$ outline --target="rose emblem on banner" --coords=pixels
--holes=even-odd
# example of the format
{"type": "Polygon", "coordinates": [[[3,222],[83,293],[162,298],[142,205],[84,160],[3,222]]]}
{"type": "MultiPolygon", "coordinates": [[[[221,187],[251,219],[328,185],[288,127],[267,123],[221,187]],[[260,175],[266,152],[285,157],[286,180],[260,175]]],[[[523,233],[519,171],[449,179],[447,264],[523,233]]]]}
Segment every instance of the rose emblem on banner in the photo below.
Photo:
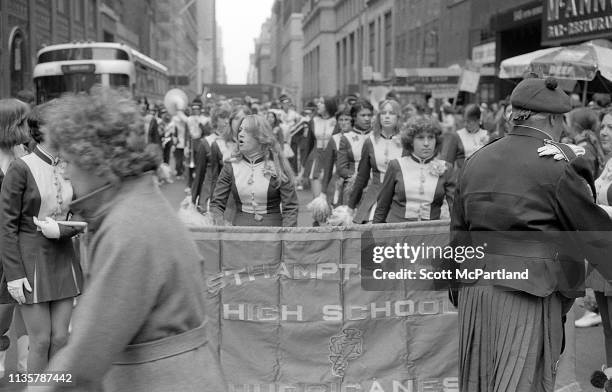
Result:
{"type": "Polygon", "coordinates": [[[344,377],[345,371],[348,366],[348,362],[361,356],[363,352],[363,345],[362,330],[353,328],[342,329],[342,333],[334,336],[330,338],[330,354],[329,359],[332,364],[332,374],[337,377],[344,377]]]}

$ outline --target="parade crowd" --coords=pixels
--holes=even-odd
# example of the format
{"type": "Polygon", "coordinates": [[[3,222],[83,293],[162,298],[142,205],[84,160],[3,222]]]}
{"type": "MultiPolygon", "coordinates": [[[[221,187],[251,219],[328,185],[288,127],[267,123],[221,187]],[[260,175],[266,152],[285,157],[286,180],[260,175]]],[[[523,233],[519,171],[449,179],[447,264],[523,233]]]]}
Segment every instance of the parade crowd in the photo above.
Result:
{"type": "MultiPolygon", "coordinates": [[[[609,95],[597,94],[585,106],[576,95],[569,97],[550,80],[525,78],[506,101],[458,106],[445,102],[438,110],[420,102],[401,103],[392,91],[380,103],[352,95],[345,97],[322,97],[306,104],[299,113],[288,95],[264,104],[246,97],[231,99],[195,99],[186,107],[167,107],[134,101],[121,92],[95,87],[86,95],[69,95],[35,107],[15,99],[0,99],[0,255],[2,270],[0,285],[0,377],[4,372],[10,326],[17,330],[20,372],[70,371],[78,382],[74,390],[97,390],[104,374],[104,390],[121,391],[207,390],[224,391],[217,355],[206,344],[200,256],[186,229],[159,190],[168,183],[184,181],[188,208],[208,218],[212,225],[297,227],[298,223],[298,190],[311,189],[312,226],[391,223],[451,219],[451,230],[612,230],[612,224],[605,207],[612,204],[612,112],[609,95]],[[534,179],[559,185],[550,191],[534,179]]],[[[553,290],[544,293],[520,286],[513,293],[473,286],[459,288],[460,337],[460,384],[463,391],[552,391],[555,363],[561,353],[562,323],[569,300],[553,290]]],[[[586,257],[598,270],[588,278],[598,306],[589,309],[604,326],[606,356],[600,388],[612,371],[612,291],[602,254],[591,250],[586,257]]]]}

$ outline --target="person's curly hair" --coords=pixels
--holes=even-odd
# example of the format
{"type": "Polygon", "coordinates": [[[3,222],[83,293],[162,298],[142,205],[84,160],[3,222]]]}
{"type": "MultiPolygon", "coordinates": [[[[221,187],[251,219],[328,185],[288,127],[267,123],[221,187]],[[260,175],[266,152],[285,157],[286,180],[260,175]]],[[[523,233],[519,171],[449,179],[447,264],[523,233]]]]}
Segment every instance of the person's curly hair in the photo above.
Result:
{"type": "Polygon", "coordinates": [[[73,164],[81,169],[115,183],[127,177],[139,175],[145,172],[157,169],[161,161],[161,152],[158,146],[151,144],[146,146],[144,136],[145,132],[140,107],[129,96],[125,90],[120,91],[94,85],[89,94],[65,94],[46,110],[43,110],[43,116],[51,143],[60,150],[60,154],[69,154],[73,164]]]}
{"type": "Polygon", "coordinates": [[[434,154],[437,154],[441,147],[442,143],[442,130],[439,124],[436,120],[421,116],[417,116],[408,120],[407,125],[400,131],[402,147],[408,152],[413,152],[414,146],[413,142],[415,137],[421,134],[430,134],[434,136],[436,141],[435,150],[434,154]]]}

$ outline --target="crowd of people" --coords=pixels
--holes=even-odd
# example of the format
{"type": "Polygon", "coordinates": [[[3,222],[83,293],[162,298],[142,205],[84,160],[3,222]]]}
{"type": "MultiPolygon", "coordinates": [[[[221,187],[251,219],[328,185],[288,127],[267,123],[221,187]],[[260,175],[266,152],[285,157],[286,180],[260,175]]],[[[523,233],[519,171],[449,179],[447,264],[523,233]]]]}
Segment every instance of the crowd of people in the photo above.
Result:
{"type": "MultiPolygon", "coordinates": [[[[606,208],[612,201],[612,112],[608,95],[594,95],[594,101],[583,106],[578,97],[568,98],[551,80],[528,78],[518,85],[509,101],[460,107],[445,103],[438,111],[411,101],[403,106],[392,92],[379,103],[357,97],[322,97],[306,104],[299,114],[289,96],[283,94],[277,102],[258,104],[249,99],[192,101],[188,108],[167,108],[135,102],[123,92],[95,86],[89,94],[69,95],[34,108],[16,99],[0,99],[0,374],[4,372],[8,329],[13,324],[19,338],[20,371],[33,373],[70,370],[82,390],[94,390],[103,381],[105,390],[130,391],[196,390],[213,379],[222,383],[217,356],[206,343],[200,255],[172,208],[166,203],[158,185],[183,180],[190,204],[215,225],[296,227],[298,223],[298,192],[309,187],[313,202],[312,226],[333,225],[332,210],[346,212],[345,224],[390,223],[451,219],[451,228],[457,232],[475,230],[546,229],[558,225],[561,230],[612,229],[606,208]],[[520,173],[529,166],[513,157],[517,152],[545,166],[560,159],[580,163],[546,170],[546,184],[561,181],[567,187],[542,196],[540,216],[521,215],[536,204],[523,193],[533,191],[543,175],[520,173]],[[589,201],[583,182],[591,185],[597,199],[589,201]],[[555,209],[541,207],[551,200],[560,205],[555,209]],[[593,219],[579,219],[572,208],[593,219]],[[80,241],[87,252],[74,251],[80,241]]],[[[529,287],[514,287],[524,298],[482,287],[465,287],[450,293],[460,311],[460,368],[462,391],[485,391],[491,383],[506,383],[506,390],[521,390],[536,377],[541,391],[549,391],[559,347],[559,325],[569,302],[529,287]],[[496,346],[496,338],[483,335],[473,340],[487,322],[480,312],[503,312],[502,302],[522,310],[524,336],[512,338],[507,315],[499,315],[496,326],[508,345],[496,346]],[[511,350],[525,346],[527,359],[511,350]],[[494,358],[502,352],[508,355],[500,363],[494,358]]],[[[612,377],[612,295],[607,268],[592,251],[587,258],[598,270],[589,277],[599,310],[590,309],[604,326],[606,357],[602,377],[612,377]]],[[[221,384],[209,390],[224,390],[221,384]]]]}

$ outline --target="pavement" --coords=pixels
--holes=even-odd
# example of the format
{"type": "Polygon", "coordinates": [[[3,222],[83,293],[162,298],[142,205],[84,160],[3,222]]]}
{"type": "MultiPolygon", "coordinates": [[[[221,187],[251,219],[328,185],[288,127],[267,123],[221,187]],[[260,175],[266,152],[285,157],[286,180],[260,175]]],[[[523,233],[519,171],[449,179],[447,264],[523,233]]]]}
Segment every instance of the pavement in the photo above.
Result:
{"type": "MultiPolygon", "coordinates": [[[[601,326],[576,329],[576,378],[584,392],[590,392],[601,391],[590,386],[590,377],[594,370],[600,369],[605,360],[603,330],[601,326]]],[[[186,196],[185,190],[186,186],[184,179],[183,181],[177,181],[172,184],[166,184],[162,186],[162,191],[170,203],[178,210],[180,203],[186,196]]],[[[299,226],[312,226],[312,218],[304,206],[313,198],[309,190],[298,191],[298,196],[300,207],[298,222],[299,226]]],[[[7,361],[7,372],[14,372],[16,368],[16,361],[15,344],[9,350],[7,361]]],[[[22,387],[8,385],[6,378],[0,381],[0,392],[15,392],[23,390],[22,387]]],[[[583,310],[579,305],[582,301],[578,300],[572,311],[574,311],[576,320],[582,316],[583,310]]],[[[11,336],[11,341],[15,341],[11,336]]]]}

